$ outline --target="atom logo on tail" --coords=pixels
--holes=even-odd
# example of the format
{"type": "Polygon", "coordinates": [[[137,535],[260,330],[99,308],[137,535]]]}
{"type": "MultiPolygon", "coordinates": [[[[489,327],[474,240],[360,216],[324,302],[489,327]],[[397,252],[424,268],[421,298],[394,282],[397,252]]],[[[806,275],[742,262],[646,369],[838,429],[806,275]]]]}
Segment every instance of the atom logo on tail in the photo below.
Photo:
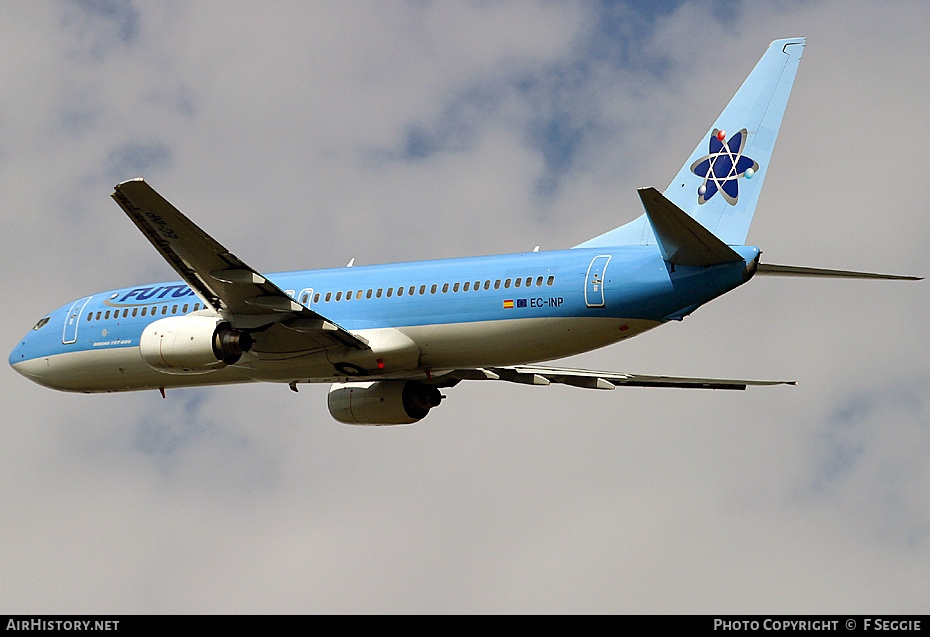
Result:
{"type": "Polygon", "coordinates": [[[725,142],[726,132],[715,128],[712,132],[709,142],[709,154],[692,163],[691,172],[705,180],[698,189],[698,204],[704,204],[720,191],[725,200],[731,205],[736,205],[739,193],[738,182],[739,177],[751,178],[760,167],[754,159],[741,155],[749,132],[744,127],[725,142]]]}

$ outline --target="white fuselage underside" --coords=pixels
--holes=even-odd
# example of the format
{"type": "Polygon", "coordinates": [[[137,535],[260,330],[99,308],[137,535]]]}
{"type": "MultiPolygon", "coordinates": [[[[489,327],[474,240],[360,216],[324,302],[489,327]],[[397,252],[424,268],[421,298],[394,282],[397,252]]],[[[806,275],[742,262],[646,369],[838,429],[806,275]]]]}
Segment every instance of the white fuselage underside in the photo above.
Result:
{"type": "Polygon", "coordinates": [[[341,382],[358,379],[417,378],[436,377],[448,370],[522,364],[556,359],[595,349],[641,333],[660,324],[656,321],[632,319],[574,318],[533,318],[358,330],[358,335],[377,342],[384,329],[399,332],[420,350],[411,363],[392,368],[390,364],[381,370],[366,367],[367,375],[350,377],[334,368],[333,352],[321,351],[299,355],[283,360],[278,355],[272,360],[251,353],[247,354],[235,365],[200,374],[171,374],[156,370],[144,361],[137,346],[78,351],[28,360],[15,364],[16,369],[36,382],[60,390],[82,392],[106,392],[266,381],[277,382],[341,382]]]}

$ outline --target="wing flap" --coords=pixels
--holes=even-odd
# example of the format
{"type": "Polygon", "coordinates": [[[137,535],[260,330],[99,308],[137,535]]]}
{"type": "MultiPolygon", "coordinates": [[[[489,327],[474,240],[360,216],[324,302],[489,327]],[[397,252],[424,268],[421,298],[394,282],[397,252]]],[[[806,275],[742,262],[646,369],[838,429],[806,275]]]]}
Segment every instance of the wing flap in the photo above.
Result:
{"type": "Polygon", "coordinates": [[[448,375],[459,380],[500,380],[525,384],[547,385],[554,383],[589,389],[610,390],[620,386],[637,387],[649,387],[743,390],[750,386],[797,385],[797,381],[782,381],[683,377],[647,375],[568,368],[529,365],[521,366],[495,367],[478,369],[455,369],[448,375]]]}

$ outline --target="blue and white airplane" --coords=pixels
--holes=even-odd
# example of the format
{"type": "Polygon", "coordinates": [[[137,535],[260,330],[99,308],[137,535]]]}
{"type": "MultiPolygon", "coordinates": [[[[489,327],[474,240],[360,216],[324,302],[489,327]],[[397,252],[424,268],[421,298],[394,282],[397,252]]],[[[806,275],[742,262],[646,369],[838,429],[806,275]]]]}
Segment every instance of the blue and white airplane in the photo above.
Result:
{"type": "Polygon", "coordinates": [[[498,380],[535,385],[558,383],[595,390],[631,386],[733,389],[793,382],[655,376],[554,367],[537,363],[600,348],[686,316],[702,305],[750,280],[755,275],[917,279],[912,277],[763,264],[757,247],[744,245],[805,42],[803,38],[775,40],[664,192],[648,187],[639,191],[645,213],[631,222],[565,250],[266,274],[254,270],[178,211],[140,178],[118,184],[112,197],[183,280],[133,286],[82,297],[42,317],[8,358],[15,371],[42,385],[59,390],[92,393],[173,388],[264,381],[288,384],[295,392],[300,383],[333,383],[327,402],[332,416],[342,423],[383,425],[415,423],[441,402],[441,390],[465,380],[498,380]]]}

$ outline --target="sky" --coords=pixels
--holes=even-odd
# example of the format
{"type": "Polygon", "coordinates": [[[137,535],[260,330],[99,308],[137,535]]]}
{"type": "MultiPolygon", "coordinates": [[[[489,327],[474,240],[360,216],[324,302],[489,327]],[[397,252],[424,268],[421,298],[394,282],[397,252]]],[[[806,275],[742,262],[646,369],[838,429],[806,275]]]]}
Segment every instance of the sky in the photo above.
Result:
{"type": "MultiPolygon", "coordinates": [[[[615,392],[463,382],[422,423],[400,427],[351,427],[330,419],[324,386],[257,385],[106,395],[64,394],[31,384],[8,367],[0,375],[0,609],[22,613],[930,613],[930,349],[928,284],[759,277],[686,318],[621,344],[564,361],[574,366],[651,374],[798,380],[799,385],[724,392],[618,388],[615,392]]],[[[570,247],[640,215],[637,186],[665,187],[773,38],[807,36],[807,44],[748,240],[772,263],[930,275],[930,182],[922,176],[930,134],[924,82],[930,57],[930,3],[839,1],[613,2],[152,2],[78,0],[6,3],[0,27],[0,262],[4,268],[2,340],[9,350],[47,311],[94,292],[175,276],[109,197],[115,183],[139,175],[252,267],[264,272],[506,252],[570,247]]]]}

